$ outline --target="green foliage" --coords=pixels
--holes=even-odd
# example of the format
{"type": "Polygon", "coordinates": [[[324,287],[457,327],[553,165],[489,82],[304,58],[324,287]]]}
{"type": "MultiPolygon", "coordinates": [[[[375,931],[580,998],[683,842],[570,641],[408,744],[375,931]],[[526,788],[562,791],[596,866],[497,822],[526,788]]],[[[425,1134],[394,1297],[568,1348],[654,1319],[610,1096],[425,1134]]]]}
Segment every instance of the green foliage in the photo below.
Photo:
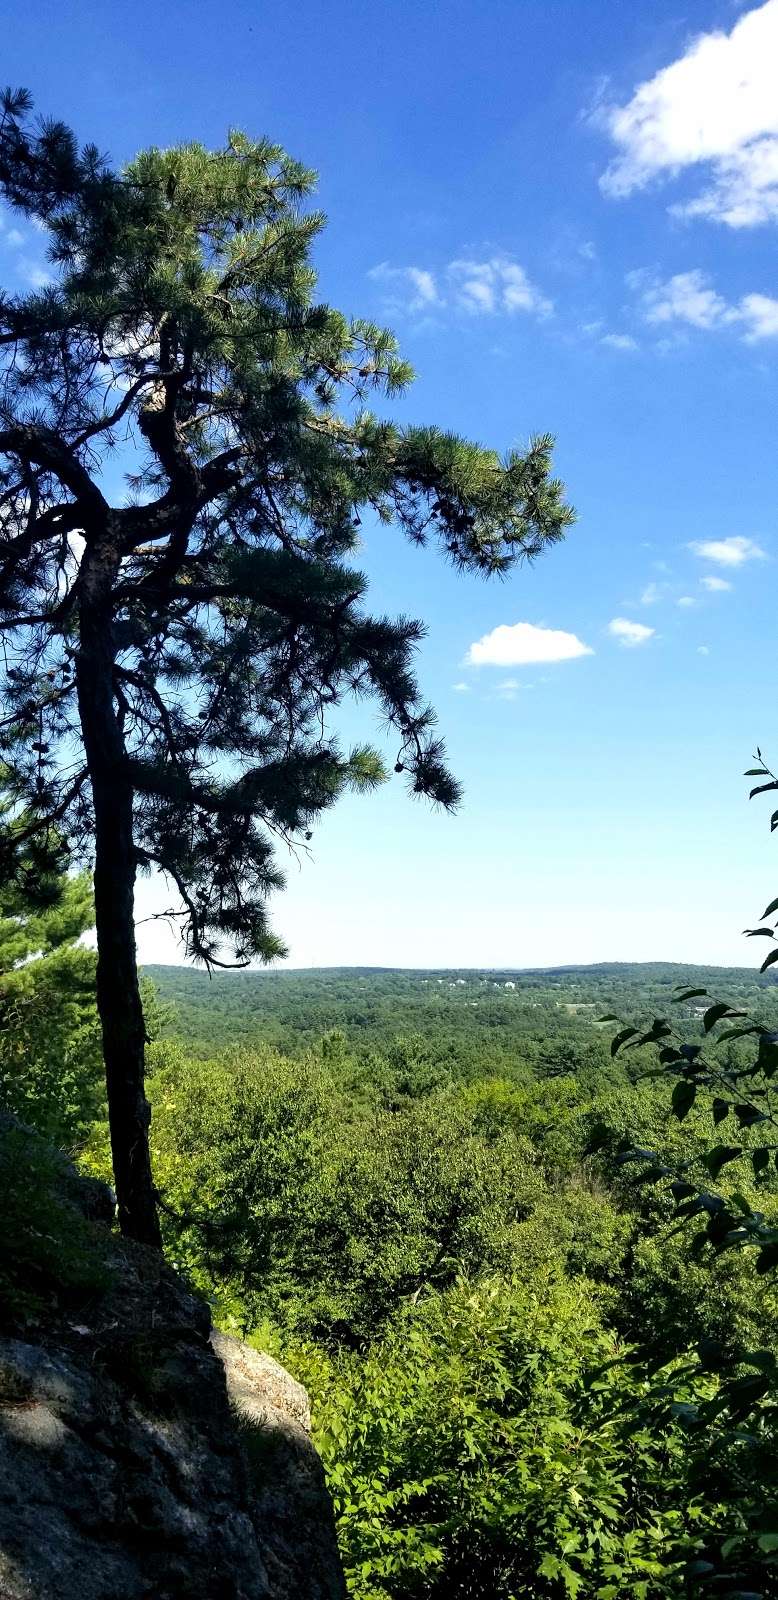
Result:
{"type": "MultiPolygon", "coordinates": [[[[152,1073],[150,1084],[153,1109],[152,1150],[166,1206],[165,1217],[173,1260],[187,1268],[197,1283],[225,1303],[219,1284],[240,1285],[239,1325],[249,1327],[271,1312],[282,1317],[286,1301],[297,1297],[306,1278],[306,1248],[326,1219],[326,1202],[332,1191],[330,1137],[336,1125],[337,1108],[328,1095],[332,1085],[317,1064],[292,1064],[268,1051],[222,1063],[190,1064],[175,1056],[152,1073]]],[[[321,1264],[321,1247],[311,1257],[307,1277],[321,1264]]],[[[234,1286],[225,1299],[231,1304],[235,1297],[234,1286]]]]}
{"type": "MultiPolygon", "coordinates": [[[[676,1222],[670,1178],[654,1182],[651,1169],[704,1164],[714,1112],[704,1086],[682,1119],[672,1112],[672,1079],[637,1025],[644,997],[671,991],[677,972],[515,976],[516,990],[491,975],[277,975],[214,980],[211,1015],[199,1000],[198,977],[178,972],[160,1001],[146,994],[153,1153],[163,1198],[167,1253],[211,1300],[217,1321],[274,1351],[308,1384],[354,1600],[679,1600],[731,1591],[772,1596],[778,1502],[775,1378],[777,1305],[773,1275],[755,1273],[753,1251],[697,1249],[676,1222]],[[262,1026],[286,1048],[236,1045],[218,1058],[197,1059],[190,1040],[228,1039],[244,1006],[255,1041],[262,1026]],[[614,1058],[597,1020],[612,981],[636,1031],[614,1058]]],[[[47,1306],[86,1307],[100,1288],[88,1237],[24,1148],[13,1161],[7,1231],[0,1240],[3,1292],[22,1319],[47,1306]]],[[[778,1202],[776,1179],[746,1159],[723,1165],[717,1187],[729,1205],[736,1191],[767,1226],[778,1202]]],[[[679,1039],[696,1063],[735,1021],[696,1016],[697,995],[677,1007],[679,1039]]],[[[134,1383],[164,1411],[166,1378],[150,1346],[130,1351],[134,1383]]],[[[733,974],[730,1010],[756,999],[764,1029],[773,1021],[770,983],[733,974]]],[[[110,1175],[107,1127],[99,1111],[80,1150],[83,1166],[110,1175]]],[[[753,1034],[723,1040],[726,1072],[744,1071],[753,1034]]],[[[53,1014],[67,991],[56,966],[68,945],[18,971],[50,967],[53,1014]]],[[[262,1436],[245,1439],[257,1481],[274,1469],[262,1436]]],[[[738,1125],[737,1140],[749,1153],[763,1131],[738,1125]]]]}
{"type": "MultiPolygon", "coordinates": [[[[30,840],[15,862],[15,873],[0,884],[0,1107],[6,1108],[58,1146],[74,1152],[82,1147],[93,1125],[105,1116],[105,1092],[101,1034],[95,1000],[95,952],[80,942],[94,923],[92,888],[87,875],[72,876],[61,869],[62,851],[35,851],[30,840]]],[[[153,1043],[173,1022],[175,1007],[159,999],[151,979],[143,978],[141,985],[147,1038],[153,1043]]]]}
{"type": "Polygon", "coordinates": [[[71,877],[47,863],[44,875],[26,852],[17,864],[17,872],[0,887],[0,1102],[59,1145],[74,1149],[102,1109],[104,1096],[101,1045],[95,1005],[95,955],[77,942],[93,923],[92,889],[85,876],[71,877]]]}
{"type": "MultiPolygon", "coordinates": [[[[177,1027],[194,1055],[211,1056],[228,1045],[272,1044],[287,1055],[319,1048],[323,1035],[334,1030],[344,1036],[346,1057],[356,1061],[357,1076],[371,1080],[393,1057],[404,1066],[415,1056],[447,1081],[499,1077],[533,1083],[540,1078],[561,1077],[587,1088],[633,1080],[655,1061],[647,1049],[628,1053],[614,1063],[610,1055],[610,1035],[598,1024],[603,1012],[618,1007],[620,1014],[635,1021],[653,1010],[669,1007],[676,987],[695,979],[711,988],[724,984],[737,1006],[747,1006],[759,1021],[778,1027],[778,989],[771,973],[762,978],[749,969],[698,968],[656,963],[624,964],[537,971],[450,969],[408,971],[362,968],[205,974],[191,968],[152,966],[148,971],[162,997],[176,1004],[177,1027]]],[[[678,1009],[685,1036],[693,1043],[702,1036],[694,1001],[678,1009]]]]}
{"type": "MultiPolygon", "coordinates": [[[[200,999],[197,975],[159,973],[193,1039],[229,1038],[237,1021],[284,1044],[285,1052],[243,1047],[199,1063],[171,1040],[152,1078],[154,1154],[165,1196],[168,1249],[212,1299],[218,1319],[275,1350],[310,1385],[317,1433],[334,1496],[351,1592],[361,1600],[577,1595],[585,1600],[703,1596],[712,1573],[743,1590],[768,1595],[775,1436],[768,1368],[748,1367],[751,1351],[769,1363],[777,1346],[775,1285],[744,1253],[723,1252],[709,1265],[684,1231],[670,1232],[675,1205],[654,1182],[634,1179],[652,1166],[702,1160],[709,1144],[703,1103],[679,1120],[649,1042],[611,1059],[597,998],[614,981],[636,1029],[645,995],[671,993],[677,971],[657,968],[516,976],[514,990],[492,975],[278,974],[216,979],[200,999]],[[650,1160],[624,1160],[637,1135],[650,1160]],[[734,1420],[746,1402],[751,1436],[734,1420]]],[[[767,1028],[776,1008],[772,987],[733,973],[737,997],[754,997],[767,1028]]],[[[681,1040],[694,1048],[706,1035],[691,999],[679,1007],[681,1040]]],[[[740,1194],[767,1215],[773,1180],[752,1172],[740,1194]]],[[[729,1039],[729,1069],[738,1071],[749,1041],[729,1039]]]]}
{"type": "Polygon", "coordinates": [[[69,1177],[61,1156],[35,1134],[14,1126],[0,1115],[0,1186],[4,1200],[0,1212],[0,1320],[4,1327],[18,1330],[50,1310],[82,1311],[107,1287],[106,1269],[93,1230],[68,1197],[69,1177]]]}
{"type": "Polygon", "coordinates": [[[332,1363],[310,1349],[298,1356],[298,1370],[317,1398],[313,1424],[335,1500],[350,1593],[361,1600],[419,1596],[508,1600],[515,1596],[659,1596],[685,1593],[684,1572],[697,1547],[701,1502],[684,1480],[682,1439],[672,1422],[654,1432],[633,1423],[626,1412],[639,1390],[622,1364],[612,1365],[616,1346],[603,1327],[587,1284],[561,1286],[538,1273],[530,1283],[483,1280],[475,1290],[457,1286],[429,1304],[424,1315],[405,1319],[364,1358],[349,1356],[332,1363]]]}
{"type": "Polygon", "coordinates": [[[91,886],[86,876],[69,877],[61,872],[48,874],[45,883],[28,884],[22,863],[20,873],[0,885],[0,978],[5,978],[33,958],[41,958],[73,945],[93,924],[93,910],[91,886]]]}
{"type": "Polygon", "coordinates": [[[167,1232],[173,1254],[224,1307],[227,1283],[230,1312],[244,1330],[271,1318],[289,1330],[351,1345],[375,1337],[402,1309],[442,1292],[462,1275],[472,1280],[495,1270],[510,1272],[518,1259],[534,1267],[585,1273],[604,1284],[618,1275],[630,1228],[611,1205],[605,1192],[583,1174],[553,1177],[544,1173],[537,1149],[505,1119],[485,1126],[474,1095],[443,1090],[387,1111],[355,1099],[338,1086],[330,1067],[310,1058],[295,1062],[266,1051],[193,1066],[175,1055],[152,1075],[152,1146],[165,1198],[167,1232]]]}
{"type": "Polygon", "coordinates": [[[80,948],[61,950],[0,981],[0,1101],[57,1144],[74,1151],[85,1137],[91,1123],[103,1112],[105,1094],[100,1033],[94,998],[94,952],[80,948]]]}
{"type": "MultiPolygon", "coordinates": [[[[741,1526],[714,1547],[708,1577],[733,1593],[745,1593],[740,1566],[747,1565],[759,1595],[775,1592],[778,1544],[774,1508],[778,1486],[775,1451],[778,1410],[778,1295],[772,1275],[778,1263],[778,1117],[773,1098],[773,1081],[778,1071],[778,1030],[747,1009],[711,995],[706,988],[682,988],[673,996],[677,1008],[694,1001],[702,1027],[702,1041],[691,1043],[677,1023],[656,1017],[648,1028],[621,1027],[611,1042],[611,1055],[650,1046],[658,1055],[650,1076],[670,1087],[670,1114],[685,1130],[688,1118],[696,1123],[693,1143],[681,1134],[648,1147],[624,1136],[615,1148],[615,1162],[636,1174],[636,1183],[659,1190],[657,1210],[674,1224],[668,1236],[646,1242],[635,1253],[633,1288],[638,1305],[651,1307],[640,1331],[640,1357],[654,1372],[668,1367],[673,1351],[684,1352],[687,1373],[715,1374],[716,1385],[706,1397],[679,1405],[674,1370],[667,1370],[664,1399],[701,1435],[708,1478],[726,1475],[741,1526]],[[682,1258],[674,1245],[690,1225],[696,1231],[682,1258]]],[[[769,779],[751,790],[751,797],[778,789],[778,781],[757,750],[759,765],[747,774],[769,779]]],[[[590,1148],[613,1147],[608,1131],[600,1125],[590,1148]]],[[[775,941],[777,935],[769,925],[746,930],[746,935],[775,941]]],[[[761,962],[762,975],[778,961],[776,949],[761,962]]],[[[778,901],[772,900],[761,917],[763,925],[778,909],[778,901]]]]}

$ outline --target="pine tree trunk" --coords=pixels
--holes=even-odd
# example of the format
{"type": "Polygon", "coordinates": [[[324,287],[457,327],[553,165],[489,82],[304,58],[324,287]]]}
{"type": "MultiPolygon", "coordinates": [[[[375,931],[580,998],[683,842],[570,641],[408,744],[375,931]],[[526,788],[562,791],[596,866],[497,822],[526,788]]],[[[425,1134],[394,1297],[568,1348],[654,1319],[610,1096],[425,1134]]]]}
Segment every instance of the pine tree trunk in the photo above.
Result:
{"type": "Polygon", "coordinates": [[[118,568],[118,554],[109,540],[86,552],[81,570],[80,643],[77,664],[78,701],[85,751],[91,780],[95,822],[95,908],[97,943],[97,1003],[101,1022],[111,1143],[120,1228],[123,1234],[159,1248],[161,1241],[151,1170],[148,1133],[151,1111],[144,1092],[145,1028],[139,987],[134,928],[134,888],[136,869],[133,835],[132,788],[128,772],[121,719],[115,703],[113,683],[114,650],[110,599],[113,579],[118,568]]]}

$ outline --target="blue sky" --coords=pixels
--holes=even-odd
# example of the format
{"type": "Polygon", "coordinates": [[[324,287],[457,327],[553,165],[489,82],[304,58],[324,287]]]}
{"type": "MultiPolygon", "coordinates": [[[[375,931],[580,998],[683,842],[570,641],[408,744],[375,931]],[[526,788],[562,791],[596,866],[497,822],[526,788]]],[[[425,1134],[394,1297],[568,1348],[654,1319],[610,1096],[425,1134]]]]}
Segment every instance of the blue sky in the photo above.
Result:
{"type": "MultiPolygon", "coordinates": [[[[548,429],[579,520],[562,546],[498,584],[463,578],[385,530],[368,530],[363,555],[376,609],[413,611],[429,624],[418,665],[467,795],[455,819],[411,803],[398,782],[369,799],[344,801],[316,833],[311,861],[289,865],[289,885],[275,912],[294,964],[529,965],[609,959],[755,960],[740,932],[777,891],[767,806],[749,805],[743,772],[757,743],[778,761],[771,675],[776,572],[778,293],[775,265],[778,216],[778,0],[753,9],[718,0],[624,5],[612,0],[368,0],[200,3],[16,6],[4,39],[4,77],[29,86],[41,111],[63,117],[121,162],[143,145],[195,138],[217,145],[230,124],[270,135],[320,172],[319,197],[330,223],[317,249],[322,295],[347,311],[390,322],[419,375],[398,414],[454,428],[502,449],[548,429]]],[[[0,276],[13,285],[42,271],[39,239],[6,217],[0,237],[0,276]]],[[[162,923],[141,923],[138,944],[145,960],[179,958],[162,923]]],[[[142,886],[139,916],[160,906],[160,885],[142,886]]],[[[344,716],[345,733],[366,729],[364,710],[344,716]]]]}

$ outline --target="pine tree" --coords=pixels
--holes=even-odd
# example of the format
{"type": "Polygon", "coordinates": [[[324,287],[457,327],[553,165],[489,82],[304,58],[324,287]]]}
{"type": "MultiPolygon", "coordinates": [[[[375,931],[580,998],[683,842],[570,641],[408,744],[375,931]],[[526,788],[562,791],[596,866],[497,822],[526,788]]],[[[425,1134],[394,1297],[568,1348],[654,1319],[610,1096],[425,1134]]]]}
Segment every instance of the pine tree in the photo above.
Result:
{"type": "Polygon", "coordinates": [[[371,616],[364,608],[365,578],[349,565],[364,513],[396,526],[417,545],[434,538],[457,568],[499,574],[561,537],[572,516],[551,470],[548,437],[506,458],[433,427],[397,427],[366,409],[369,395],[396,395],[413,376],[388,332],[317,303],[310,251],[324,219],[305,207],[314,177],[276,146],[235,133],[215,152],[196,144],[145,151],[121,173],[59,123],[33,123],[27,93],[6,91],[0,123],[0,191],[7,202],[47,231],[53,281],[34,293],[0,301],[0,630],[7,665],[0,733],[16,810],[0,836],[6,872],[21,848],[58,830],[75,860],[93,859],[98,957],[97,985],[120,1224],[127,1234],[155,1243],[159,1238],[148,1150],[149,1109],[143,1089],[144,1030],[135,956],[133,900],[136,871],[159,868],[177,887],[187,953],[205,962],[269,960],[282,949],[266,917],[268,894],[282,882],[274,848],[308,839],[316,818],[348,788],[369,789],[385,776],[380,758],[370,747],[343,751],[329,728],[330,713],[346,695],[373,695],[398,740],[397,763],[413,791],[451,808],[459,793],[411,667],[422,624],[371,616]]]}

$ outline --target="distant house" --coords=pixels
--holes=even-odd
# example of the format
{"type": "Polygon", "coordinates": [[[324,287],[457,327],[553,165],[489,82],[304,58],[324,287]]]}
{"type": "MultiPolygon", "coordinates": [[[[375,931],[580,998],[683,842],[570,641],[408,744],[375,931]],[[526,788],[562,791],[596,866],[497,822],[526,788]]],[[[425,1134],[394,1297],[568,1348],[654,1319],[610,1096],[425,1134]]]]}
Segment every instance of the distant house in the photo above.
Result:
{"type": "Polygon", "coordinates": [[[504,984],[504,989],[515,990],[516,986],[515,982],[511,981],[506,981],[504,984]]]}

